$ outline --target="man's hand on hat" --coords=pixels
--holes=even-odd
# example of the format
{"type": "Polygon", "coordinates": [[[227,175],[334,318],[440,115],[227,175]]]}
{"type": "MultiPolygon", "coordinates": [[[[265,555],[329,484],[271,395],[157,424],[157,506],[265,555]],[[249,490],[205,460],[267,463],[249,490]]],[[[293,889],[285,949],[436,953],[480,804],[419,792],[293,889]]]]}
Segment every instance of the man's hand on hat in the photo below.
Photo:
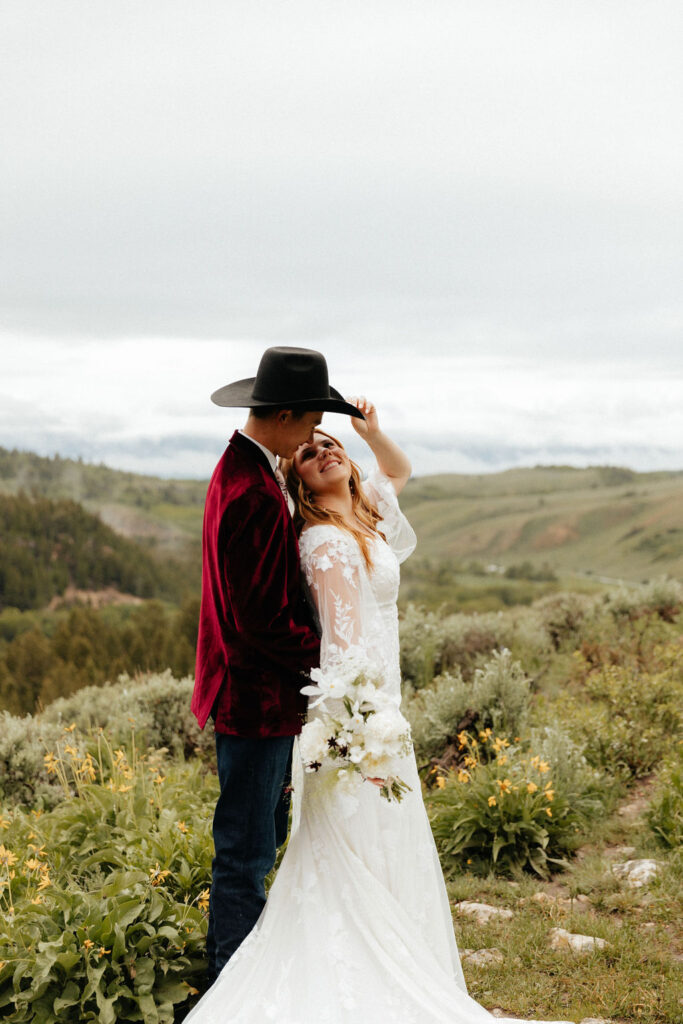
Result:
{"type": "Polygon", "coordinates": [[[365,419],[352,417],[351,422],[355,430],[364,440],[368,440],[372,436],[380,433],[380,429],[377,412],[375,406],[364,396],[346,398],[348,402],[356,407],[364,415],[365,419]]]}

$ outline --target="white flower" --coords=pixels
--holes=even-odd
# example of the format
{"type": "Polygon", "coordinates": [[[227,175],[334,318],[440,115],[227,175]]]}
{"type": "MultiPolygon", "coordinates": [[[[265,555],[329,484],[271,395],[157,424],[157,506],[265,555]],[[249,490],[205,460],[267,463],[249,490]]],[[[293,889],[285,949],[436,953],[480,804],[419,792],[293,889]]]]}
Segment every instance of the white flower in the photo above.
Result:
{"type": "Polygon", "coordinates": [[[329,724],[322,719],[313,719],[304,725],[299,740],[300,753],[305,764],[322,762],[328,751],[328,742],[330,735],[329,724]]]}

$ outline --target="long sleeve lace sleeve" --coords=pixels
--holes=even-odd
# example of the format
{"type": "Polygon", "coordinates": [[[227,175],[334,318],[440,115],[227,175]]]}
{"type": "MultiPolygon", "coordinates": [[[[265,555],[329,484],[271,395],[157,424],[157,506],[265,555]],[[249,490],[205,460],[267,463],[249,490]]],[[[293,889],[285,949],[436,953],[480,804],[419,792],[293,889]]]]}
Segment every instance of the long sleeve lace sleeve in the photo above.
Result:
{"type": "Polygon", "coordinates": [[[383,660],[381,615],[370,586],[362,555],[354,539],[334,526],[316,526],[305,532],[301,539],[301,557],[305,575],[318,611],[321,627],[321,668],[341,659],[350,648],[357,650],[381,668],[383,660]]]}
{"type": "Polygon", "coordinates": [[[414,530],[401,510],[391,481],[376,467],[363,483],[363,488],[368,498],[375,504],[382,518],[379,527],[386,537],[388,543],[400,563],[406,560],[416,547],[417,539],[414,530]]]}

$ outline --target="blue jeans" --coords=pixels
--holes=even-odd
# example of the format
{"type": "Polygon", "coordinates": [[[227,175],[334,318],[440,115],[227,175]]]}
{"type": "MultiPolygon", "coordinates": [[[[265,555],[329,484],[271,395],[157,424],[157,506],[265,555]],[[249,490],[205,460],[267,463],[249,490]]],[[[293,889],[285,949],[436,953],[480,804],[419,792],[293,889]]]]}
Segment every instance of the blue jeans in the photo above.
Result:
{"type": "Polygon", "coordinates": [[[289,778],[293,740],[292,736],[255,739],[215,733],[220,793],[213,820],[214,853],[207,939],[208,973],[207,979],[210,985],[255,924],[265,904],[264,879],[275,863],[277,848],[287,837],[289,796],[283,792],[289,778]]]}

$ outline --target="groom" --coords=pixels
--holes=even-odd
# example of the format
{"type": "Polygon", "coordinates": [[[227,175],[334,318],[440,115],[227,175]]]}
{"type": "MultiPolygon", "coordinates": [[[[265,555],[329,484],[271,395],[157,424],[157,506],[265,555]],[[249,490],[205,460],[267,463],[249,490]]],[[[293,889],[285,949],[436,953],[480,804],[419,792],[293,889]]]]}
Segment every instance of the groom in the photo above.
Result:
{"type": "Polygon", "coordinates": [[[220,794],[213,819],[214,856],[207,941],[208,983],[212,982],[257,921],[265,903],[264,881],[287,834],[288,799],[283,791],[291,757],[293,736],[300,732],[306,703],[300,692],[307,672],[319,662],[319,639],[301,588],[298,545],[284,482],[275,457],[291,458],[300,444],[311,440],[325,410],[363,418],[361,413],[329,385],[326,361],[320,353],[302,348],[276,347],[265,351],[255,377],[225,385],[210,396],[217,406],[250,408],[244,431],[235,431],[209,483],[204,513],[202,595],[192,710],[203,729],[210,714],[214,720],[220,794]]]}

